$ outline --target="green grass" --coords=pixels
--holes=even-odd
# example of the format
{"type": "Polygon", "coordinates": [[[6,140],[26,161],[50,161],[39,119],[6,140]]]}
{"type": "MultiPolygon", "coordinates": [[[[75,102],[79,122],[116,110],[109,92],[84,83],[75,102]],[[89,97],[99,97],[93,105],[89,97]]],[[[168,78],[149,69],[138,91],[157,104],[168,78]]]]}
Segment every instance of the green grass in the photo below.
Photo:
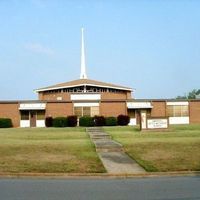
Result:
{"type": "Polygon", "coordinates": [[[132,157],[142,166],[148,171],[157,171],[161,172],[170,171],[185,171],[189,170],[200,171],[200,125],[179,125],[175,126],[170,126],[169,131],[157,132],[154,131],[140,132],[137,126],[136,128],[130,127],[104,127],[105,131],[111,134],[113,138],[119,142],[124,145],[125,151],[132,157]]]}
{"type": "Polygon", "coordinates": [[[7,172],[20,173],[24,172],[45,173],[95,173],[106,172],[102,164],[95,151],[95,147],[91,142],[88,136],[85,132],[85,128],[19,128],[17,129],[13,128],[11,129],[0,129],[0,172],[7,172]]]}

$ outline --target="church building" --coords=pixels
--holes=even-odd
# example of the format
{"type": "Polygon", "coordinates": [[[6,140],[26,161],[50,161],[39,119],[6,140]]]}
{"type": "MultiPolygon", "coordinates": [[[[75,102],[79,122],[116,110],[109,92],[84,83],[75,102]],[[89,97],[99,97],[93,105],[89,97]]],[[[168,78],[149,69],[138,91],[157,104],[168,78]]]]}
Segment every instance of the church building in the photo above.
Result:
{"type": "Polygon", "coordinates": [[[97,115],[104,116],[117,116],[121,114],[130,116],[130,125],[137,125],[140,121],[141,112],[145,114],[146,117],[169,117],[169,124],[181,124],[200,123],[200,100],[186,100],[164,99],[134,99],[132,96],[133,91],[131,88],[119,85],[88,79],[86,72],[85,58],[84,41],[83,29],[82,28],[81,57],[81,71],[79,79],[71,81],[37,89],[35,91],[38,95],[38,100],[22,101],[0,101],[0,118],[11,118],[14,127],[45,127],[45,117],[56,117],[74,115],[79,117],[84,116],[93,116],[97,115]]]}

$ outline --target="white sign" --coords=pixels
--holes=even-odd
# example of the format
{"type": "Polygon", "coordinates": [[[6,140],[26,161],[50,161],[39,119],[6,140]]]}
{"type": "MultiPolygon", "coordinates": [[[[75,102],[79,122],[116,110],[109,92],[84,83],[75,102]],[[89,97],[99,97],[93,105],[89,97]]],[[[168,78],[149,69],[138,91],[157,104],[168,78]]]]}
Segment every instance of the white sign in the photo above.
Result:
{"type": "Polygon", "coordinates": [[[157,118],[159,119],[147,119],[147,128],[150,129],[163,129],[168,128],[168,119],[163,119],[157,118]]]}

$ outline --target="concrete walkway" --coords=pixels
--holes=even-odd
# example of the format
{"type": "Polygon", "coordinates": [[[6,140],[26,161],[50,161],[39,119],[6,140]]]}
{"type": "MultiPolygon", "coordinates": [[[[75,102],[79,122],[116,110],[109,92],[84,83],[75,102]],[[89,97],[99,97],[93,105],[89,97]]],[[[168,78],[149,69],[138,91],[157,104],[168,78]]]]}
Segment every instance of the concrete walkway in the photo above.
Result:
{"type": "Polygon", "coordinates": [[[119,143],[111,139],[111,137],[109,134],[105,133],[101,127],[90,127],[92,128],[87,128],[87,131],[93,143],[95,144],[96,150],[102,162],[108,173],[115,174],[128,174],[145,173],[145,170],[126,154],[123,150],[123,146],[119,143]]]}

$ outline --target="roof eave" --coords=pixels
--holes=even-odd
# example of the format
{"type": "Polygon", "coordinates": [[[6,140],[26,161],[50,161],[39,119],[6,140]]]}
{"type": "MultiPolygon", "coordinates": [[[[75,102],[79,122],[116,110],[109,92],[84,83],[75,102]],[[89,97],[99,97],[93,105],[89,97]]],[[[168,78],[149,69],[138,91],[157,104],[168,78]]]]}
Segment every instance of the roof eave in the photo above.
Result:
{"type": "Polygon", "coordinates": [[[36,93],[41,92],[51,90],[61,89],[73,87],[82,86],[86,85],[87,86],[94,86],[106,88],[119,89],[119,90],[132,91],[130,92],[134,91],[130,88],[116,87],[118,86],[114,87],[116,86],[110,86],[106,85],[108,86],[104,85],[106,86],[96,84],[92,84],[84,83],[85,84],[81,84],[66,86],[55,87],[47,88],[43,88],[34,90],[34,92],[38,92],[36,93]]]}

